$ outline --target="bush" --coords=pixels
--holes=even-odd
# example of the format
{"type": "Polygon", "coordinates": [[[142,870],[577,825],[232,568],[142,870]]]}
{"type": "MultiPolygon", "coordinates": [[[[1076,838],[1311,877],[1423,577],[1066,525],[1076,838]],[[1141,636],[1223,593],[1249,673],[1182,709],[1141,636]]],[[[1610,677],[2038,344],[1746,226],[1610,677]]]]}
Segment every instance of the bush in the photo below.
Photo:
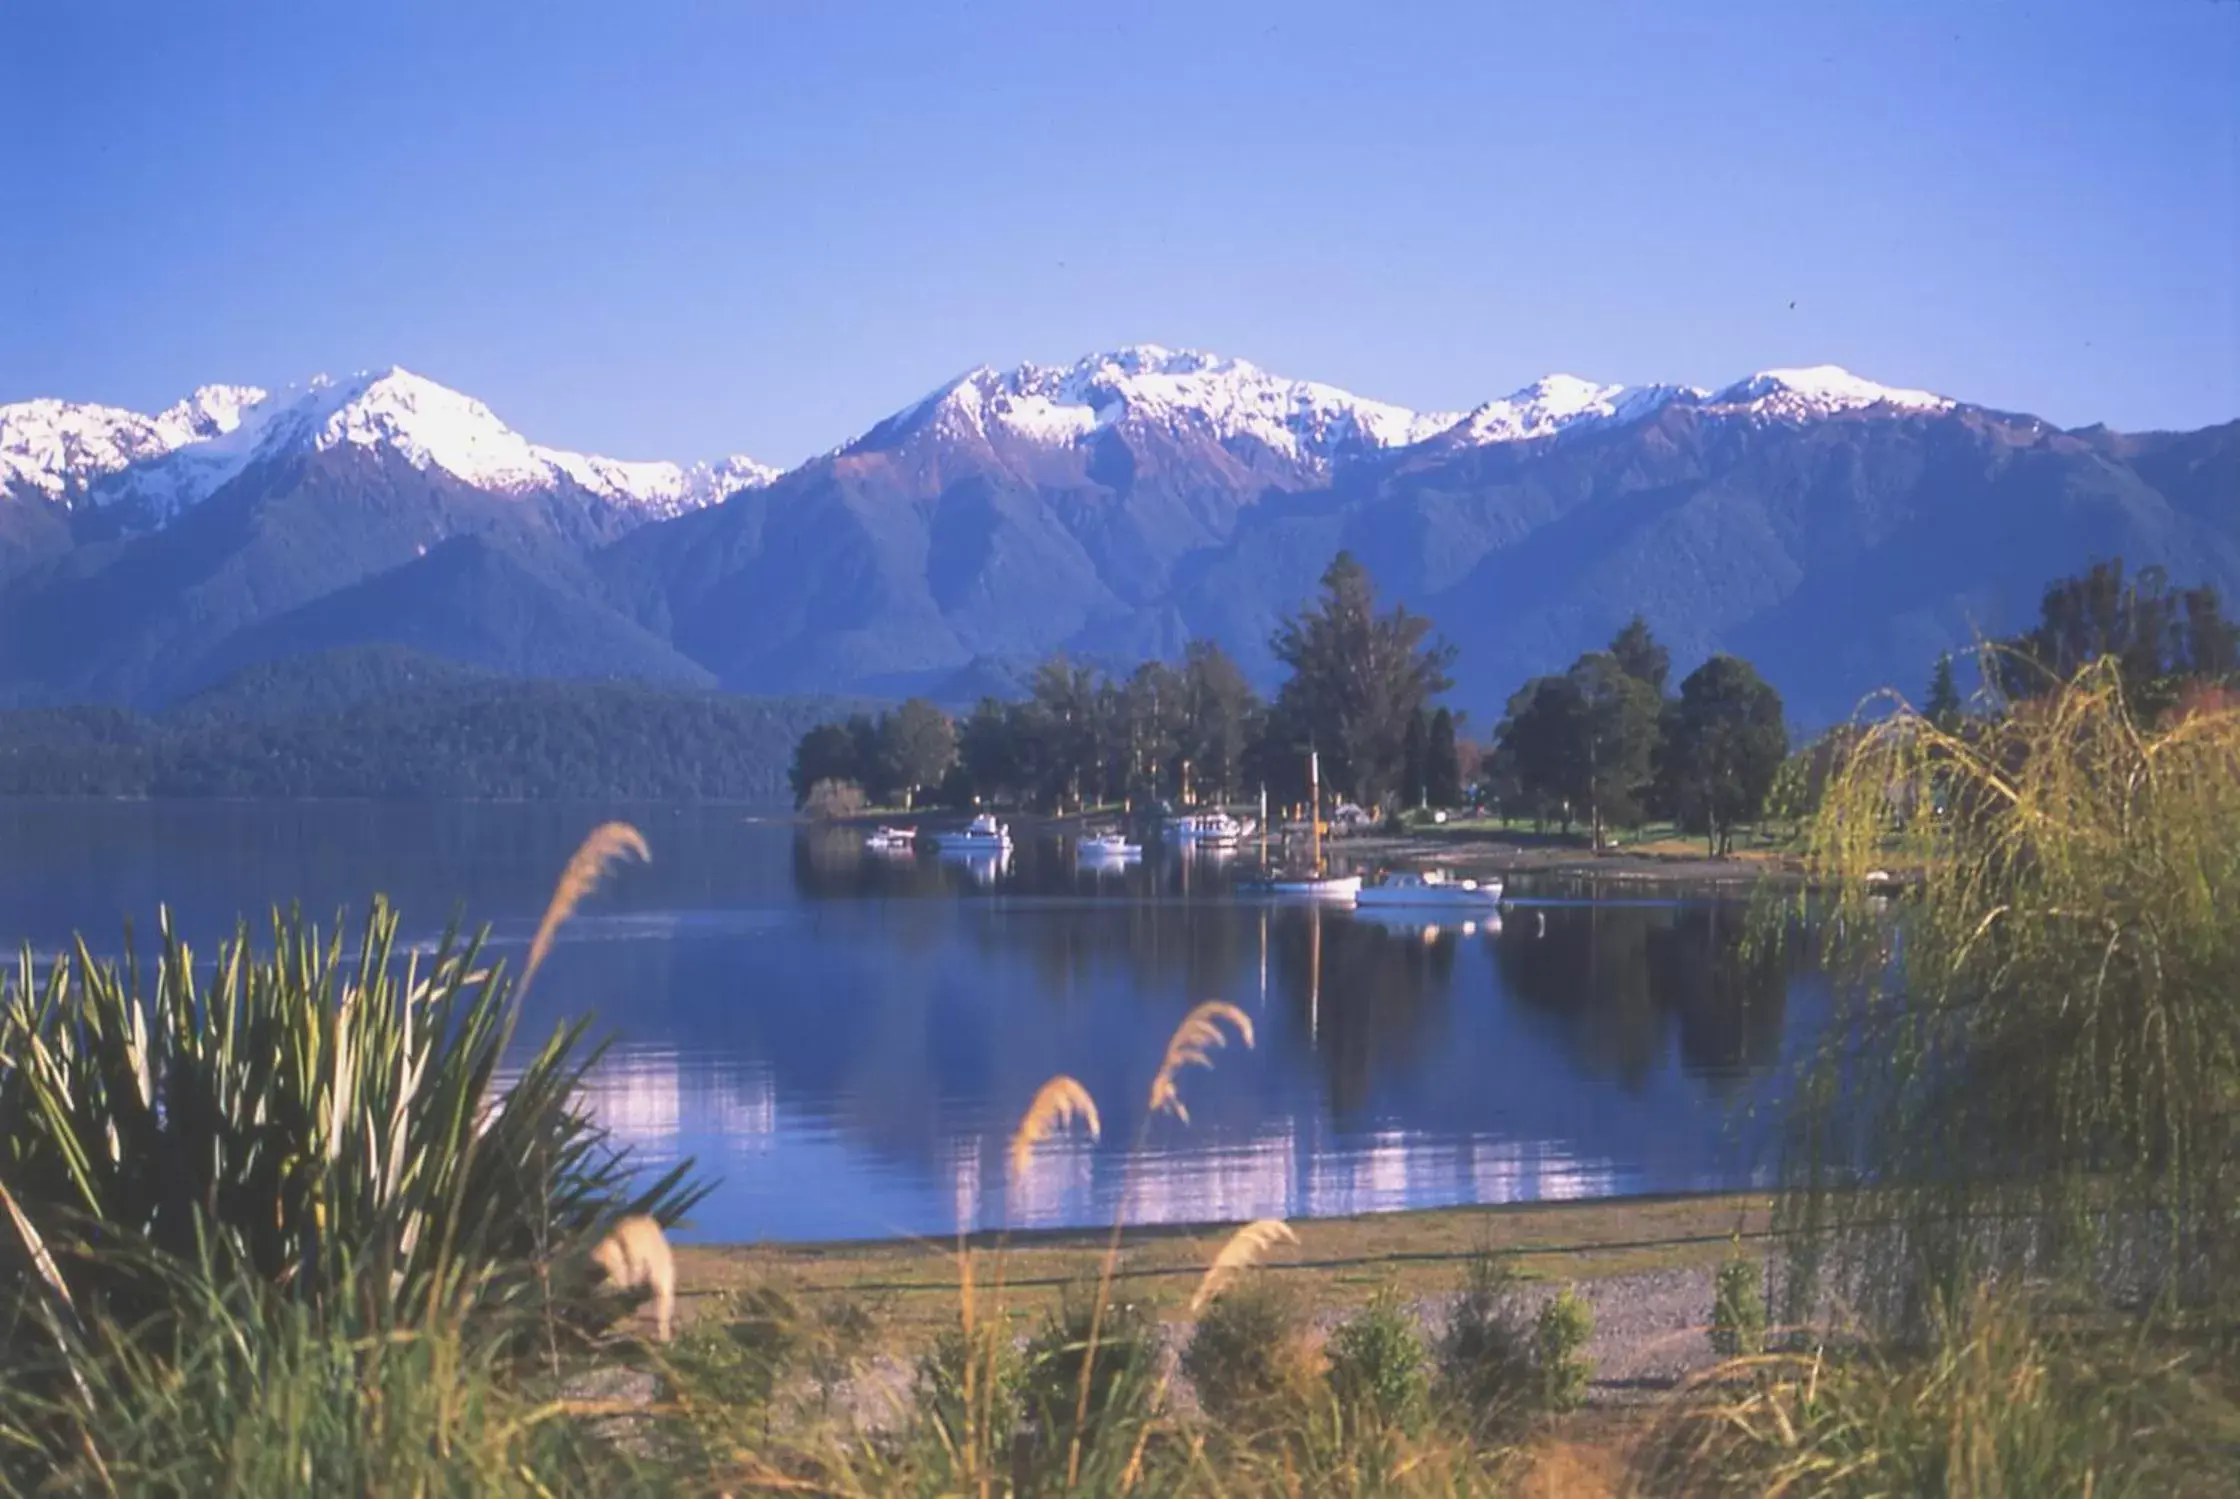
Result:
{"type": "Polygon", "coordinates": [[[1313,1374],[1305,1311],[1293,1288],[1272,1276],[1247,1274],[1213,1299],[1204,1311],[1181,1358],[1182,1371],[1190,1378],[1204,1412],[1221,1423],[1268,1424],[1293,1414],[1309,1395],[1313,1374]]]}
{"type": "Polygon", "coordinates": [[[1473,1258],[1465,1270],[1465,1283],[1436,1348],[1440,1390],[1444,1401],[1468,1425],[1490,1432],[1512,1423],[1534,1404],[1532,1324],[1519,1299],[1520,1280],[1509,1258],[1483,1253],[1473,1258]]]}
{"type": "MultiPolygon", "coordinates": [[[[172,1283],[117,1246],[144,1248],[185,1263],[205,1256],[318,1307],[341,1297],[386,1299],[394,1314],[425,1303],[445,1274],[472,1286],[477,1311],[535,1306],[551,1320],[591,1323],[603,1314],[591,1279],[550,1273],[615,1216],[642,1211],[673,1222],[700,1194],[685,1184],[689,1162],[638,1190],[628,1161],[582,1108],[579,1085],[599,1053],[583,1044],[588,1018],[562,1025],[499,1086],[519,1012],[507,985],[474,942],[448,933],[430,955],[396,956],[397,915],[379,899],[352,946],[293,915],[274,918],[269,948],[259,952],[244,927],[203,967],[163,919],[157,967],[96,961],[83,944],[40,971],[27,947],[11,976],[0,973],[0,1141],[6,1141],[6,1185],[78,1306],[97,1300],[124,1323],[165,1310],[172,1283]]],[[[0,1305],[49,1288],[12,1234],[0,1242],[0,1305]]]]}
{"type": "Polygon", "coordinates": [[[161,1338],[95,1313],[67,1352],[29,1347],[0,1384],[0,1492],[214,1495],[311,1494],[541,1495],[604,1496],[638,1490],[637,1461],[592,1423],[576,1418],[512,1361],[502,1329],[449,1297],[410,1321],[363,1321],[347,1297],[324,1308],[280,1295],[252,1277],[156,1256],[143,1275],[168,1282],[161,1338]]]}
{"type": "Polygon", "coordinates": [[[1946,1318],[1928,1348],[1895,1360],[1868,1353],[1791,1355],[1769,1362],[1756,1382],[1679,1408],[1647,1447],[1661,1492],[1795,1494],[1850,1499],[1899,1494],[2069,1496],[2114,1499],[2231,1494],[2240,1415],[2228,1387],[2202,1375],[2198,1352],[2143,1343],[2132,1331],[2082,1330],[2038,1318],[2018,1298],[1978,1292],[1957,1317],[1946,1318]]]}
{"type": "Polygon", "coordinates": [[[1005,1323],[983,1320],[969,1329],[960,1324],[944,1328],[916,1366],[911,1425],[922,1452],[930,1454],[944,1467],[974,1473],[988,1472],[1009,1461],[1024,1397],[1024,1364],[1005,1323]]]}
{"type": "Polygon", "coordinates": [[[1158,1338],[1155,1323],[1143,1309],[1131,1303],[1109,1302],[1097,1322],[1093,1293],[1068,1290],[1026,1349],[1020,1385],[1024,1410],[1044,1464],[1070,1465],[1075,1445],[1088,1455],[1110,1457],[1117,1448],[1123,1459],[1156,1406],[1158,1338]],[[1098,1322],[1092,1351],[1091,1324],[1098,1322]]]}
{"type": "Polygon", "coordinates": [[[1553,1412],[1570,1411],[1583,1403],[1593,1372],[1593,1364],[1584,1351],[1593,1331],[1593,1318],[1590,1306],[1568,1285],[1542,1306],[1533,1325],[1533,1358],[1540,1408],[1553,1412]]]}
{"type": "Polygon", "coordinates": [[[1411,1433],[1419,1429],[1429,1401],[1429,1355],[1418,1321],[1398,1294],[1389,1288],[1378,1293],[1366,1307],[1338,1327],[1328,1342],[1329,1383],[1342,1411],[1356,1422],[1398,1427],[1411,1433]]]}
{"type": "Polygon", "coordinates": [[[855,782],[826,779],[816,782],[810,789],[804,801],[804,810],[811,819],[819,821],[843,820],[859,815],[867,804],[862,790],[855,782]]]}
{"type": "Polygon", "coordinates": [[[1723,1358],[1754,1356],[1764,1351],[1767,1313],[1763,1291],[1764,1268],[1757,1260],[1738,1256],[1725,1261],[1717,1271],[1709,1337],[1714,1351],[1723,1358]]]}

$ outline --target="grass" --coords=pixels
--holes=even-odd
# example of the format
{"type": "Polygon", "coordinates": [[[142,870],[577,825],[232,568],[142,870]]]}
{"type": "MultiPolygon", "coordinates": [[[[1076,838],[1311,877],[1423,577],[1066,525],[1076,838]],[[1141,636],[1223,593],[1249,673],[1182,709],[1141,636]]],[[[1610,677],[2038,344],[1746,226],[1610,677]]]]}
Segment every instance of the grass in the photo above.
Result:
{"type": "MultiPolygon", "coordinates": [[[[1425,1210],[1290,1222],[1298,1243],[1263,1261],[1257,1273],[1280,1277],[1317,1310],[1363,1307],[1386,1285],[1414,1298],[1451,1292],[1463,1267],[1484,1251],[1506,1254],[1526,1279],[1577,1280],[1720,1264],[1730,1253],[1738,1223],[1746,1235],[1766,1232],[1773,1201],[1763,1193],[1425,1210]]],[[[962,1286],[958,1241],[900,1240],[677,1247],[684,1316],[726,1292],[771,1282],[801,1297],[879,1298],[887,1307],[884,1343],[891,1351],[915,1354],[951,1323],[962,1286]]],[[[978,1233],[961,1242],[978,1256],[1002,1248],[1014,1314],[1029,1319],[1054,1306],[1063,1288],[1093,1279],[1104,1262],[1110,1237],[1104,1229],[978,1233]]],[[[1114,1268],[1115,1278],[1171,1321],[1186,1318],[1191,1293],[1235,1225],[1142,1226],[1128,1231],[1114,1268]]]]}

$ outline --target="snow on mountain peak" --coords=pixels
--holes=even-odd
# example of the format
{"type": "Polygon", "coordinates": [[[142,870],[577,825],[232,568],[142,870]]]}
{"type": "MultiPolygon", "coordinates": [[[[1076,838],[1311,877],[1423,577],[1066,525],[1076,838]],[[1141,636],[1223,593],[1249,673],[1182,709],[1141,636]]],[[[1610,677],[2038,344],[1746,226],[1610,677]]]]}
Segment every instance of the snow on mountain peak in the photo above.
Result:
{"type": "Polygon", "coordinates": [[[1086,357],[1067,367],[1023,364],[1005,372],[983,366],[960,376],[911,409],[872,430],[866,441],[946,423],[988,434],[996,431],[1039,446],[1062,446],[1123,421],[1202,430],[1224,444],[1243,439],[1296,460],[1324,466],[1347,449],[1397,447],[1421,440],[1453,424],[1454,414],[1421,414],[1323,384],[1279,377],[1241,358],[1137,343],[1086,357]]]}
{"type": "Polygon", "coordinates": [[[1900,411],[1932,412],[1952,409],[1956,402],[1928,391],[1887,386],[1862,378],[1836,365],[1764,370],[1718,392],[1708,403],[1715,408],[1740,409],[1756,414],[1793,419],[1823,416],[1845,411],[1885,407],[1900,411]]]}
{"type": "Polygon", "coordinates": [[[1639,387],[1599,383],[1560,373],[1549,375],[1505,397],[1476,408],[1451,430],[1453,440],[1474,445],[1535,440],[1584,426],[1631,421],[1675,399],[1702,394],[1687,387],[1659,385],[1639,387]]]}
{"type": "Polygon", "coordinates": [[[321,375],[275,396],[252,386],[208,385],[153,418],[120,409],[43,400],[0,407],[0,487],[34,489],[58,501],[85,494],[97,505],[127,504],[159,524],[209,495],[259,460],[349,446],[395,452],[422,469],[439,469],[475,487],[513,494],[571,484],[601,498],[661,517],[712,504],[739,490],[768,483],[777,472],[738,454],[711,465],[623,461],[538,446],[511,430],[482,402],[400,366],[336,379],[321,375]]]}

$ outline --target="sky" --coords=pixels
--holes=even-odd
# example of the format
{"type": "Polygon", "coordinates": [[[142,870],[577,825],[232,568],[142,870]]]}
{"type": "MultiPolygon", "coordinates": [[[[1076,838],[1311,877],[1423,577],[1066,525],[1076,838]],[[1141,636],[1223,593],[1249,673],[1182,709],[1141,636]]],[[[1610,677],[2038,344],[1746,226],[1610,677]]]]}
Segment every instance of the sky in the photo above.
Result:
{"type": "Polygon", "coordinates": [[[735,451],[786,464],[841,442],[974,364],[1060,363],[1133,341],[1210,349],[1419,409],[1465,409],[1550,372],[1715,386],[1765,368],[1819,362],[2069,424],[2188,428],[2240,417],[2240,3],[2230,0],[1573,4],[974,0],[302,5],[0,0],[0,402],[44,394],[155,410],[209,381],[268,384],[398,363],[475,395],[534,441],[625,457],[705,458],[735,451]]]}

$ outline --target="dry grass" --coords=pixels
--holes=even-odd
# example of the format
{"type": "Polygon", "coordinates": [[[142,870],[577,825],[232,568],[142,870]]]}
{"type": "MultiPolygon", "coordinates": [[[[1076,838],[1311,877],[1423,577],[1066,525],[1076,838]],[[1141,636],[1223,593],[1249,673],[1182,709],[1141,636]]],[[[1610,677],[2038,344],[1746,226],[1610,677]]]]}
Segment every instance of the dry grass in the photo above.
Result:
{"type": "Polygon", "coordinates": [[[1101,1121],[1094,1099],[1083,1085],[1069,1075],[1052,1076],[1040,1089],[1013,1133],[1009,1148],[1009,1164],[1014,1177],[1026,1174],[1037,1142],[1079,1120],[1092,1141],[1101,1137],[1101,1121]]]}
{"type": "Polygon", "coordinates": [[[1264,1219],[1248,1223],[1236,1231],[1208,1267],[1190,1304],[1191,1315],[1196,1316],[1240,1274],[1257,1263],[1269,1247],[1279,1242],[1298,1244],[1297,1236],[1288,1224],[1280,1220],[1264,1219]]]}
{"type": "Polygon", "coordinates": [[[564,869],[535,934],[516,993],[524,995],[544,962],[560,928],[596,889],[614,865],[626,859],[650,863],[650,849],[638,829],[624,822],[608,822],[594,829],[583,841],[564,869]]]}

